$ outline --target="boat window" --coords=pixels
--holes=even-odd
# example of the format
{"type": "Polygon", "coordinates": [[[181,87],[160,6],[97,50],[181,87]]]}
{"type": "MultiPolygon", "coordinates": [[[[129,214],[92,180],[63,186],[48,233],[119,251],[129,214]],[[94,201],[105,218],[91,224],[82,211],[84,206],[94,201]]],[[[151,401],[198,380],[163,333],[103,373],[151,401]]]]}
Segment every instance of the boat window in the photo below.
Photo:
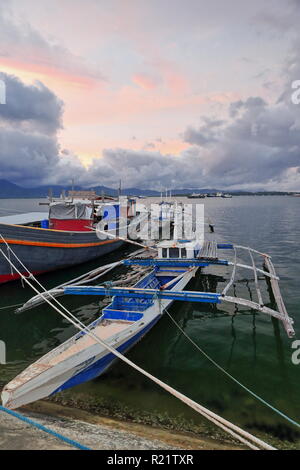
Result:
{"type": "Polygon", "coordinates": [[[187,257],[186,248],[182,248],[181,251],[181,258],[186,258],[187,257]]]}
{"type": "Polygon", "coordinates": [[[167,258],[168,256],[168,252],[167,248],[163,248],[162,251],[162,256],[163,258],[167,258]]]}
{"type": "Polygon", "coordinates": [[[169,251],[169,258],[179,258],[179,248],[170,248],[169,251]]]}

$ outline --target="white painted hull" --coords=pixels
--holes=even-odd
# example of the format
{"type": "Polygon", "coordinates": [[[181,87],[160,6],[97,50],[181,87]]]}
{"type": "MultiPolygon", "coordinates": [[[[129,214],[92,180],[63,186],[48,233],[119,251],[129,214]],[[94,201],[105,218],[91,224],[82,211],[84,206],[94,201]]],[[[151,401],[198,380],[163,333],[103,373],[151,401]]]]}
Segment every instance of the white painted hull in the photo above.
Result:
{"type": "MultiPolygon", "coordinates": [[[[102,374],[109,368],[116,358],[115,356],[89,336],[79,333],[49,353],[27,368],[4,388],[1,396],[3,405],[8,408],[13,409],[49,396],[60,391],[96,377],[102,374]]],[[[144,311],[141,319],[133,322],[117,322],[105,327],[103,320],[99,320],[90,325],[94,333],[111,346],[123,353],[136,344],[154,325],[159,319],[163,311],[174,301],[165,299],[160,301],[156,299],[152,305],[144,311]],[[109,335],[107,328],[111,330],[109,335]]],[[[179,280],[171,290],[181,291],[195,274],[198,268],[194,268],[179,280]]]]}

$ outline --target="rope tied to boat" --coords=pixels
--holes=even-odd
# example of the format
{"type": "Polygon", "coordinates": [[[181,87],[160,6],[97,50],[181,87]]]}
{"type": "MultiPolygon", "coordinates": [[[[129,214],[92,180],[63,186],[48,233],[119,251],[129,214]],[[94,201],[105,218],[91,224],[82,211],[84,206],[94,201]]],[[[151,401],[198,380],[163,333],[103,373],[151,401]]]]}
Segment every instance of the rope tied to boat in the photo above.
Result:
{"type": "Polygon", "coordinates": [[[11,263],[10,251],[8,247],[7,246],[7,251],[9,259],[10,264],[10,268],[11,276],[13,276],[13,269],[11,263]]]}
{"type": "Polygon", "coordinates": [[[300,424],[285,414],[269,403],[250,389],[233,376],[221,366],[213,359],[196,343],[192,339],[181,327],[178,323],[168,311],[166,308],[165,311],[169,317],[175,325],[194,347],[212,363],[216,367],[228,377],[250,394],[259,401],[271,409],[283,418],[292,424],[299,428],[300,428],[300,424]]]}
{"type": "MultiPolygon", "coordinates": [[[[20,276],[23,277],[25,282],[62,316],[72,324],[79,330],[87,334],[104,348],[154,382],[194,410],[242,443],[254,450],[260,450],[260,448],[267,450],[276,450],[276,449],[263,441],[225,419],[194,401],[140,367],[104,341],[87,327],[62,305],[57,299],[53,298],[60,308],[53,304],[43,293],[47,291],[37,279],[34,280],[43,288],[44,292],[39,292],[37,288],[31,284],[27,277],[22,274],[14,264],[13,267],[20,276]],[[67,314],[62,311],[61,309],[65,310],[67,314]]],[[[7,261],[8,258],[1,248],[0,251],[7,261]]],[[[14,255],[17,259],[17,255],[11,250],[14,255]]]]}

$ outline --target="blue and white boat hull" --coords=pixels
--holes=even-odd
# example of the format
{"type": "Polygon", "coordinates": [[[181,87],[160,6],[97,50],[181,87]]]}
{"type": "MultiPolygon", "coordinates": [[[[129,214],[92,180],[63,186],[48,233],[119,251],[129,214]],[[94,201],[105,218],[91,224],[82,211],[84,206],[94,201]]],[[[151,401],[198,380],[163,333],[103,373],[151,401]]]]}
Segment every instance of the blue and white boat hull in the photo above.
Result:
{"type": "MultiPolygon", "coordinates": [[[[49,396],[66,389],[96,378],[105,372],[116,359],[115,355],[97,342],[90,335],[80,332],[64,343],[44,356],[26,369],[8,384],[4,388],[2,394],[2,402],[4,406],[13,409],[49,396]]],[[[124,298],[113,298],[112,303],[102,311],[101,317],[89,326],[89,330],[112,347],[122,353],[126,352],[138,342],[156,323],[160,319],[163,312],[173,301],[169,299],[158,300],[157,298],[150,301],[145,299],[139,300],[124,298]]],[[[159,283],[169,282],[174,278],[174,285],[171,284],[170,290],[180,291],[184,288],[195,274],[198,268],[196,267],[187,271],[185,275],[178,280],[175,279],[179,273],[170,275],[164,268],[165,276],[157,268],[136,284],[136,287],[144,287],[159,288],[159,283]]]]}

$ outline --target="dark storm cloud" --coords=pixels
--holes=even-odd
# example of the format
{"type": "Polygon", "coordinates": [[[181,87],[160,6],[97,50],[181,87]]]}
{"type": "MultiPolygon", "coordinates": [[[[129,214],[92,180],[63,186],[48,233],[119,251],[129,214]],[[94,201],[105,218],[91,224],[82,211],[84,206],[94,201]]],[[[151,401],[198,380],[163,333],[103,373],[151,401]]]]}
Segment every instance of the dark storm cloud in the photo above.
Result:
{"type": "Polygon", "coordinates": [[[33,184],[39,184],[58,162],[58,145],[55,138],[36,133],[24,132],[18,129],[3,127],[0,126],[0,179],[7,179],[11,181],[26,185],[33,184]]]}
{"type": "Polygon", "coordinates": [[[224,122],[223,120],[213,119],[208,118],[203,116],[204,125],[196,129],[190,126],[186,129],[183,135],[184,141],[188,143],[203,146],[213,143],[217,141],[218,134],[220,133],[220,127],[224,122]]]}
{"type": "Polygon", "coordinates": [[[56,133],[61,125],[62,104],[54,94],[41,84],[28,86],[13,77],[6,76],[6,81],[15,92],[15,97],[10,104],[0,106],[0,177],[25,185],[65,183],[74,177],[78,183],[88,186],[99,184],[115,187],[122,178],[124,186],[137,186],[148,188],[161,189],[167,187],[244,187],[279,188],[283,185],[296,184],[299,179],[300,151],[300,108],[292,104],[290,94],[283,94],[275,104],[266,103],[261,97],[250,97],[244,101],[234,102],[229,105],[227,120],[202,116],[202,124],[197,128],[189,127],[184,134],[184,140],[192,145],[178,156],[170,155],[163,155],[159,152],[144,150],[136,151],[118,148],[105,150],[102,158],[95,159],[89,169],[85,169],[79,159],[67,150],[60,151],[56,133]]]}
{"type": "MultiPolygon", "coordinates": [[[[219,185],[227,186],[262,183],[260,184],[278,183],[289,170],[298,168],[300,164],[300,117],[299,108],[291,103],[290,92],[287,97],[274,104],[268,104],[259,97],[251,97],[244,102],[240,101],[231,104],[229,108],[230,119],[222,126],[222,130],[218,137],[214,136],[214,141],[210,148],[209,157],[205,163],[205,172],[207,181],[213,181],[219,185]]],[[[211,131],[210,127],[201,126],[198,131],[194,129],[193,142],[199,145],[199,152],[201,155],[203,143],[202,137],[211,131]]]]}
{"type": "MultiPolygon", "coordinates": [[[[74,177],[78,184],[116,186],[121,177],[124,186],[137,186],[156,189],[175,187],[199,187],[281,189],[299,189],[300,179],[300,107],[291,102],[292,82],[300,79],[300,39],[298,33],[299,13],[292,7],[296,5],[295,0],[282,8],[267,9],[263,6],[256,18],[259,23],[283,34],[289,21],[288,31],[293,33],[293,46],[283,66],[283,89],[277,100],[268,102],[258,95],[230,103],[227,118],[202,117],[200,125],[186,127],[182,138],[190,146],[178,156],[163,154],[148,147],[139,151],[116,148],[105,150],[102,157],[95,159],[89,169],[85,169],[78,158],[67,151],[60,151],[56,132],[61,128],[62,104],[58,98],[42,84],[25,85],[14,77],[7,76],[7,105],[0,105],[0,177],[25,185],[64,183],[74,177]]],[[[24,42],[26,52],[34,50],[33,46],[39,46],[37,50],[48,49],[47,62],[51,57],[59,63],[62,56],[61,51],[57,50],[57,57],[53,57],[55,49],[50,49],[41,36],[30,29],[22,29],[22,39],[17,29],[0,19],[0,55],[10,54],[9,45],[14,52],[24,42]]],[[[70,59],[69,66],[78,64],[70,59]]],[[[279,6],[280,2],[269,2],[275,5],[279,6]]]]}
{"type": "Polygon", "coordinates": [[[137,186],[145,188],[151,188],[159,190],[172,187],[195,186],[202,184],[205,159],[199,152],[197,148],[190,147],[187,151],[178,156],[170,155],[163,155],[159,152],[152,152],[144,150],[137,151],[126,149],[113,149],[105,150],[102,158],[95,159],[90,167],[86,176],[90,182],[105,181],[106,185],[115,186],[121,178],[125,187],[137,186]]]}
{"type": "Polygon", "coordinates": [[[276,102],[268,103],[259,96],[253,96],[230,104],[228,110],[228,118],[222,120],[214,118],[202,117],[202,123],[198,128],[189,126],[183,134],[184,141],[192,145],[178,156],[162,155],[158,152],[135,151],[123,149],[113,149],[105,151],[103,158],[95,160],[87,175],[91,182],[104,177],[108,183],[114,186],[120,177],[126,182],[126,186],[139,186],[158,189],[168,187],[202,187],[270,189],[297,189],[300,182],[299,176],[300,160],[300,107],[293,104],[291,100],[291,82],[297,75],[299,68],[299,59],[294,49],[289,60],[291,64],[284,69],[285,91],[276,102]]]}
{"type": "Polygon", "coordinates": [[[7,179],[25,186],[42,184],[50,181],[54,182],[72,178],[73,174],[81,175],[86,171],[75,157],[70,156],[69,154],[59,157],[60,151],[56,133],[61,128],[63,105],[56,95],[41,83],[33,85],[26,85],[15,77],[5,74],[0,74],[0,78],[6,83],[6,104],[0,104],[0,179],[7,179]]]}
{"type": "Polygon", "coordinates": [[[41,83],[37,82],[33,85],[25,85],[16,77],[0,73],[0,79],[4,81],[6,89],[6,104],[0,107],[0,123],[21,127],[29,128],[50,133],[55,133],[62,125],[62,121],[63,103],[56,96],[56,95],[41,83]]]}

